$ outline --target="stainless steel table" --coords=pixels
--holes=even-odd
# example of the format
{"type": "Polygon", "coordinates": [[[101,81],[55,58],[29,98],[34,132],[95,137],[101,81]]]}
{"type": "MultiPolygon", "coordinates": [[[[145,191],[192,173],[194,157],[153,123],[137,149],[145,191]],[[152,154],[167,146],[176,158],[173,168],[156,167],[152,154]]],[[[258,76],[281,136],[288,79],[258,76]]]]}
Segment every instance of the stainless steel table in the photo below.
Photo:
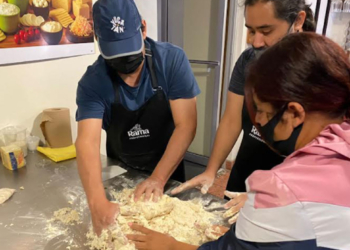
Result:
{"type": "MultiPolygon", "coordinates": [[[[0,188],[13,188],[17,190],[10,200],[0,206],[0,250],[45,250],[88,249],[84,244],[86,239],[85,236],[91,224],[90,220],[90,216],[85,195],[78,174],[77,169],[76,160],[71,160],[60,163],[54,163],[39,153],[29,153],[26,159],[27,163],[26,167],[13,171],[8,170],[0,164],[0,188]],[[67,226],[50,221],[55,211],[65,207],[70,207],[78,211],[82,217],[83,223],[72,226],[67,226]],[[19,189],[23,186],[24,190],[19,189]]],[[[132,188],[148,176],[142,172],[131,169],[127,169],[127,173],[104,182],[107,197],[110,189],[120,190],[124,188],[132,188]]],[[[215,196],[207,195],[203,196],[198,190],[192,190],[179,195],[178,198],[185,200],[196,198],[202,199],[205,204],[216,207],[225,202],[215,196]]],[[[112,165],[121,165],[117,162],[109,159],[103,155],[101,158],[103,168],[107,168],[112,165]]],[[[180,183],[170,180],[164,189],[168,192],[180,183]]]]}

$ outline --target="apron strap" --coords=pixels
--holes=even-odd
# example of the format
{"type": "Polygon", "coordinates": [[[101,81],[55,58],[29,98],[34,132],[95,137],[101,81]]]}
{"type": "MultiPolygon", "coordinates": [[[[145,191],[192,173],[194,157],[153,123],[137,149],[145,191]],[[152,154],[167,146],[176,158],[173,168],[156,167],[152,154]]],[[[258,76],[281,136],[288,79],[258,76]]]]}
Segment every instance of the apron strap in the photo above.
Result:
{"type": "Polygon", "coordinates": [[[153,54],[150,48],[147,48],[145,49],[146,53],[146,57],[147,63],[149,70],[149,71],[151,75],[151,82],[153,90],[153,91],[157,91],[158,89],[162,89],[158,84],[157,78],[155,72],[153,61],[153,54]]]}
{"type": "Polygon", "coordinates": [[[113,86],[115,93],[115,99],[114,103],[118,103],[121,104],[120,95],[120,86],[116,83],[115,79],[113,82],[113,86]]]}
{"type": "Polygon", "coordinates": [[[111,73],[110,71],[110,76],[112,80],[114,92],[115,92],[115,98],[114,103],[119,104],[121,103],[120,96],[120,87],[116,80],[116,76],[117,77],[115,73],[111,73]]]}

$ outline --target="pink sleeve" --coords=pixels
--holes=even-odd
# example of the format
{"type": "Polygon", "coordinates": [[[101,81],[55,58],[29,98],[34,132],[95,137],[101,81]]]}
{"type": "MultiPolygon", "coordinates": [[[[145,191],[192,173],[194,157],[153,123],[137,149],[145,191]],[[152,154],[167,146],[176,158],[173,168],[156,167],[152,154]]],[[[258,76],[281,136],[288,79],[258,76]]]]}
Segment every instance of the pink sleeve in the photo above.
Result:
{"type": "Polygon", "coordinates": [[[248,179],[249,191],[255,193],[255,197],[254,206],[256,208],[268,208],[279,207],[289,205],[298,201],[298,200],[294,194],[284,182],[272,171],[255,171],[248,179]]]}

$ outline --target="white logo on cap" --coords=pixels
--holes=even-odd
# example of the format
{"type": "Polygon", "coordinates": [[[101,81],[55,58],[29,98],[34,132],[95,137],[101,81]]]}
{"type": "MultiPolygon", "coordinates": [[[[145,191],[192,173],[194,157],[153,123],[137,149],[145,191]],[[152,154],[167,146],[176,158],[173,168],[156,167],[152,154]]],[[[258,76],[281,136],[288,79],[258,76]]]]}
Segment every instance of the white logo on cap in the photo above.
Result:
{"type": "Polygon", "coordinates": [[[124,24],[124,20],[119,17],[115,17],[115,15],[111,21],[112,25],[113,23],[113,27],[110,29],[117,33],[124,33],[124,28],[125,28],[124,24]]]}

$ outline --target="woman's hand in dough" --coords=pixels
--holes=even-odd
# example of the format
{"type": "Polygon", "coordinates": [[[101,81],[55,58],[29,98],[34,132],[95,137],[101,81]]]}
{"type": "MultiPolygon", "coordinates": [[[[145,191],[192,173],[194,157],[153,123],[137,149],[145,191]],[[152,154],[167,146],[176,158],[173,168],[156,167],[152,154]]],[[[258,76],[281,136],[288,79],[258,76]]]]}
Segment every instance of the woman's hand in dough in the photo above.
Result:
{"type": "Polygon", "coordinates": [[[197,187],[199,187],[201,190],[202,194],[206,194],[211,186],[213,185],[214,181],[216,176],[212,174],[205,172],[201,174],[182,184],[173,190],[171,192],[172,195],[175,195],[184,191],[190,189],[197,187]]]}
{"type": "Polygon", "coordinates": [[[227,233],[227,232],[231,229],[223,226],[216,225],[211,227],[205,230],[205,234],[208,238],[212,240],[216,240],[220,237],[227,233]]]}
{"type": "Polygon", "coordinates": [[[155,177],[151,176],[139,184],[136,188],[134,194],[134,199],[136,203],[141,197],[144,193],[144,201],[149,201],[153,193],[153,199],[152,197],[153,202],[158,202],[158,200],[162,197],[165,183],[159,179],[155,177]]]}
{"type": "Polygon", "coordinates": [[[224,218],[229,218],[229,223],[232,224],[236,222],[238,218],[240,209],[243,208],[243,207],[245,203],[248,198],[247,193],[241,193],[225,191],[224,194],[231,199],[229,202],[224,205],[224,208],[228,210],[223,214],[224,218]]]}
{"type": "Polygon", "coordinates": [[[176,241],[173,237],[160,233],[151,230],[139,225],[130,222],[129,226],[135,231],[142,233],[143,234],[127,235],[128,239],[133,242],[138,250],[172,250],[174,245],[176,241]]]}
{"type": "Polygon", "coordinates": [[[93,227],[96,234],[100,235],[103,229],[107,229],[108,227],[116,222],[116,219],[119,214],[120,209],[118,204],[112,203],[106,199],[106,200],[101,201],[90,205],[90,210],[92,218],[93,227]]]}

